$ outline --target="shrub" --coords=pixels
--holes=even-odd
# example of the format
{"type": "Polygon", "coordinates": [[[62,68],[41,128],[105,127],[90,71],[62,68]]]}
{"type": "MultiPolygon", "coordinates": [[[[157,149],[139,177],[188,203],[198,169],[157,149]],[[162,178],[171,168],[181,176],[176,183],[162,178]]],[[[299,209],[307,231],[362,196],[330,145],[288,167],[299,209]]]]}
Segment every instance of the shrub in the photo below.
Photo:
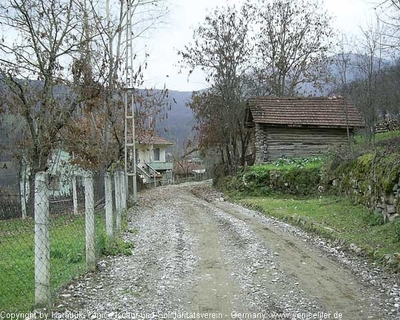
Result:
{"type": "Polygon", "coordinates": [[[276,192],[303,196],[312,194],[317,192],[319,184],[321,180],[321,172],[322,162],[321,158],[314,157],[306,159],[280,159],[275,162],[269,164],[252,166],[243,170],[236,175],[228,178],[220,179],[220,188],[232,195],[239,193],[242,195],[263,196],[276,192]]]}
{"type": "Polygon", "coordinates": [[[2,220],[14,218],[20,218],[21,216],[21,208],[18,194],[14,191],[11,189],[7,187],[0,186],[0,220],[2,220]]]}
{"type": "Polygon", "coordinates": [[[384,224],[384,218],[382,214],[374,212],[369,211],[365,211],[365,214],[363,215],[363,219],[368,225],[372,227],[375,226],[379,226],[384,224]]]}
{"type": "Polygon", "coordinates": [[[394,224],[395,224],[395,228],[396,240],[400,242],[400,219],[398,218],[397,218],[394,224]]]}

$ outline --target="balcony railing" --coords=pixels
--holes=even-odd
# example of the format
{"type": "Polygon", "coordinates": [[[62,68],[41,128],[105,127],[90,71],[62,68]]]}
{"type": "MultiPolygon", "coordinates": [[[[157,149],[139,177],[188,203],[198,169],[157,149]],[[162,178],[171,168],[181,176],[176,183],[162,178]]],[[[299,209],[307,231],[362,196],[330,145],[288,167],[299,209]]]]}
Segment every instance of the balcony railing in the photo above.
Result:
{"type": "Polygon", "coordinates": [[[173,168],[173,163],[171,162],[152,162],[148,164],[154,169],[158,171],[161,170],[172,170],[173,168]]]}

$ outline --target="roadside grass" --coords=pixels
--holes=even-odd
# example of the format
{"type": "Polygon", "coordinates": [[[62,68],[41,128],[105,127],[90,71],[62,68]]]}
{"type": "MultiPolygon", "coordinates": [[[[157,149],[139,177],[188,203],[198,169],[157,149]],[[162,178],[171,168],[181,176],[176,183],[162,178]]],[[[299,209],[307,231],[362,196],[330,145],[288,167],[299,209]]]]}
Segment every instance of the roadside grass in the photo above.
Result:
{"type": "Polygon", "coordinates": [[[324,160],[322,157],[311,157],[307,158],[281,158],[269,164],[255,165],[248,168],[251,171],[263,171],[277,169],[284,170],[288,170],[296,168],[304,168],[306,169],[321,168],[324,160]]]}
{"type": "Polygon", "coordinates": [[[303,198],[284,195],[273,195],[266,197],[247,197],[236,200],[238,203],[262,212],[267,215],[298,226],[305,230],[313,232],[326,238],[338,240],[342,245],[344,250],[349,248],[352,243],[358,248],[362,249],[362,253],[376,261],[388,265],[388,261],[384,259],[389,255],[396,257],[390,261],[390,267],[400,272],[400,242],[397,236],[398,231],[395,223],[389,223],[383,224],[381,217],[371,212],[363,206],[352,204],[347,198],[334,196],[322,196],[318,198],[303,198]]]}
{"type": "MultiPolygon", "coordinates": [[[[247,168],[245,179],[242,171],[232,177],[227,177],[216,186],[234,201],[262,212],[268,215],[305,229],[326,238],[338,240],[343,249],[353,248],[356,253],[362,254],[382,264],[400,272],[400,217],[393,222],[384,223],[382,214],[374,214],[368,207],[353,204],[346,196],[336,196],[327,194],[311,193],[303,192],[309,190],[318,190],[314,182],[319,185],[321,181],[312,178],[315,173],[320,177],[326,174],[326,166],[335,161],[339,163],[348,157],[348,148],[335,150],[342,153],[336,157],[338,161],[330,154],[320,157],[289,159],[283,158],[269,164],[255,165],[247,168]],[[278,172],[278,178],[284,178],[283,185],[276,179],[275,183],[271,183],[271,172],[278,172]],[[292,175],[286,174],[297,170],[301,171],[302,175],[298,174],[292,175]],[[288,192],[291,185],[295,187],[294,192],[288,192]]],[[[385,160],[389,169],[384,169],[383,178],[391,176],[390,172],[398,160],[397,156],[400,151],[400,130],[384,133],[380,133],[375,136],[376,148],[369,145],[365,135],[359,135],[355,137],[355,143],[366,159],[373,158],[377,152],[385,156],[385,160]]],[[[388,181],[389,191],[393,190],[392,181],[388,181]]]]}
{"type": "MultiPolygon", "coordinates": [[[[30,311],[34,305],[34,223],[32,219],[13,219],[0,221],[0,311],[30,311]]],[[[51,285],[51,291],[53,295],[72,279],[86,272],[85,251],[85,215],[62,215],[51,217],[50,227],[51,285]]],[[[132,244],[128,244],[117,238],[111,243],[106,236],[104,212],[95,213],[96,256],[102,255],[131,254],[132,244]]]]}
{"type": "MultiPolygon", "coordinates": [[[[391,131],[379,133],[375,135],[375,142],[378,143],[380,142],[389,140],[400,137],[400,131],[398,130],[396,131],[391,131]]],[[[368,144],[367,137],[366,135],[356,135],[354,141],[356,145],[366,145],[368,144]]]]}

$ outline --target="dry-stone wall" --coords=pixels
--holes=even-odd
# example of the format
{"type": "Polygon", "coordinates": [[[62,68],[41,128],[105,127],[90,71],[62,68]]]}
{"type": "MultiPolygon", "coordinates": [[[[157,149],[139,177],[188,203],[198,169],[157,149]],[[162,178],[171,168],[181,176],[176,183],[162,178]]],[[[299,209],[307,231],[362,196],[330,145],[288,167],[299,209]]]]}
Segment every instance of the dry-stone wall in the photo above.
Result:
{"type": "Polygon", "coordinates": [[[353,201],[367,206],[384,216],[385,221],[392,221],[400,215],[400,154],[381,155],[377,153],[366,154],[351,161],[340,165],[334,170],[328,174],[328,185],[330,189],[339,192],[345,192],[353,201]]]}

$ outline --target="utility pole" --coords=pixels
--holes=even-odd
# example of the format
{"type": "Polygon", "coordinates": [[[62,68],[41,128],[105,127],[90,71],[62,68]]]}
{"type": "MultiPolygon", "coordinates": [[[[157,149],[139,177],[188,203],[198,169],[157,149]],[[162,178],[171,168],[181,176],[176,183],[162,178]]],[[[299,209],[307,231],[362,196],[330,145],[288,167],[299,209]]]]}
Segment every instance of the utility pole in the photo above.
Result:
{"type": "Polygon", "coordinates": [[[127,0],[126,29],[126,71],[124,103],[125,105],[125,119],[124,123],[125,141],[125,178],[126,192],[129,192],[128,183],[129,177],[132,177],[133,198],[133,202],[137,203],[137,181],[136,158],[136,154],[135,123],[135,114],[134,116],[135,108],[134,83],[134,65],[132,23],[132,0],[127,0]]]}

